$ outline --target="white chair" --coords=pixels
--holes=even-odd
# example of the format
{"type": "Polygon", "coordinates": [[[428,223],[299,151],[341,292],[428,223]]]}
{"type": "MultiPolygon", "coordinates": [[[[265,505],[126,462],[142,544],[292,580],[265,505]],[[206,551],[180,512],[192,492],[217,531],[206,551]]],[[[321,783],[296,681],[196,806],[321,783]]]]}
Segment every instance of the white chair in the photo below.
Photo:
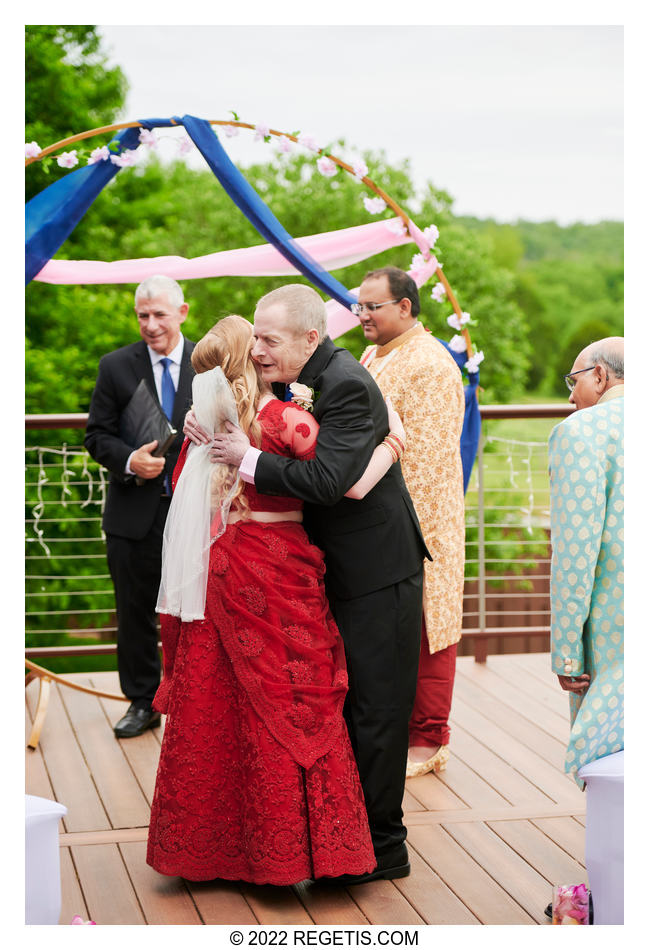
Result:
{"type": "Polygon", "coordinates": [[[59,803],[35,796],[26,795],[25,838],[26,842],[25,859],[25,924],[58,924],[61,910],[60,858],[59,851],[58,826],[59,819],[67,813],[67,808],[59,803]]]}
{"type": "Polygon", "coordinates": [[[624,924],[624,750],[599,759],[584,766],[578,772],[580,778],[586,782],[587,807],[585,860],[593,902],[594,924],[624,924]]]}

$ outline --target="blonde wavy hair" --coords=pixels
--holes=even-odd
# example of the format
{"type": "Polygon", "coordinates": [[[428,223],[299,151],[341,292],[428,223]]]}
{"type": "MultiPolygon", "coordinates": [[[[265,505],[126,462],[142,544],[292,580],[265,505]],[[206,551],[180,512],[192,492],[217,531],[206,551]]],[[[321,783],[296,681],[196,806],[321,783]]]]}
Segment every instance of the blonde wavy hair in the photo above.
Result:
{"type": "MultiPolygon", "coordinates": [[[[191,355],[191,362],[197,374],[220,366],[231,388],[236,404],[240,426],[255,446],[261,447],[261,428],[256,417],[259,400],[266,388],[250,355],[254,342],[252,324],[240,315],[232,314],[221,319],[198,341],[191,355]]],[[[212,486],[212,495],[214,500],[218,499],[233,475],[220,465],[216,471],[212,486]]],[[[244,517],[250,510],[243,491],[244,486],[241,481],[232,502],[232,506],[238,508],[244,517]]]]}

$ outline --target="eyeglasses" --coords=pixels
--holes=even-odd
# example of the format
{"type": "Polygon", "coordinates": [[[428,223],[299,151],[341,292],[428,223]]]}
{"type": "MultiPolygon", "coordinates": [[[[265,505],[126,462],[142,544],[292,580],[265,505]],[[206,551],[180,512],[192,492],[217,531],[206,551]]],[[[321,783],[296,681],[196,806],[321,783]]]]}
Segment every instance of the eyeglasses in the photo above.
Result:
{"type": "Polygon", "coordinates": [[[573,377],[582,373],[590,371],[596,368],[596,365],[570,374],[563,375],[568,389],[571,393],[573,391],[578,381],[573,378],[573,377]]]}
{"type": "Polygon", "coordinates": [[[361,315],[364,310],[371,313],[385,305],[398,303],[401,301],[397,299],[378,303],[353,303],[350,308],[355,315],[361,315]]]}

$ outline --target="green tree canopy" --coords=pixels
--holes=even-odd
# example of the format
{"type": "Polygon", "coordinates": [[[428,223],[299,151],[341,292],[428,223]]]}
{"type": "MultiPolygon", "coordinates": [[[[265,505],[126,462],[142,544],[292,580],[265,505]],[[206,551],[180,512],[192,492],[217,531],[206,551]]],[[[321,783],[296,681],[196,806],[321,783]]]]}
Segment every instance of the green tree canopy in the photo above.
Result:
{"type": "MultiPolygon", "coordinates": [[[[127,89],[127,81],[120,67],[107,68],[105,55],[101,48],[101,41],[95,26],[69,25],[32,25],[25,27],[26,112],[26,141],[37,141],[42,148],[75,134],[111,123],[124,102],[127,89]]],[[[37,193],[61,172],[55,164],[49,178],[39,162],[27,175],[27,200],[37,193]]]]}

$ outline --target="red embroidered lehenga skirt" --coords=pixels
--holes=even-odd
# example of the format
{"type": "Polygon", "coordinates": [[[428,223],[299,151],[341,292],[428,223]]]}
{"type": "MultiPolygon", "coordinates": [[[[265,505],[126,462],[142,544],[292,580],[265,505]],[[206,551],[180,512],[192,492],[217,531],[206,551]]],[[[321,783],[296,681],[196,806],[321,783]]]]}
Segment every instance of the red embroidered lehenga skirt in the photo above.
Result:
{"type": "Polygon", "coordinates": [[[185,623],[168,616],[161,617],[165,674],[154,703],[167,717],[149,829],[147,862],[159,872],[197,881],[217,878],[284,885],[311,878],[369,871],[375,867],[363,796],[342,711],[347,682],[343,645],[324,596],[322,552],[310,543],[300,523],[240,521],[227,527],[225,534],[212,545],[205,620],[185,623]]]}

